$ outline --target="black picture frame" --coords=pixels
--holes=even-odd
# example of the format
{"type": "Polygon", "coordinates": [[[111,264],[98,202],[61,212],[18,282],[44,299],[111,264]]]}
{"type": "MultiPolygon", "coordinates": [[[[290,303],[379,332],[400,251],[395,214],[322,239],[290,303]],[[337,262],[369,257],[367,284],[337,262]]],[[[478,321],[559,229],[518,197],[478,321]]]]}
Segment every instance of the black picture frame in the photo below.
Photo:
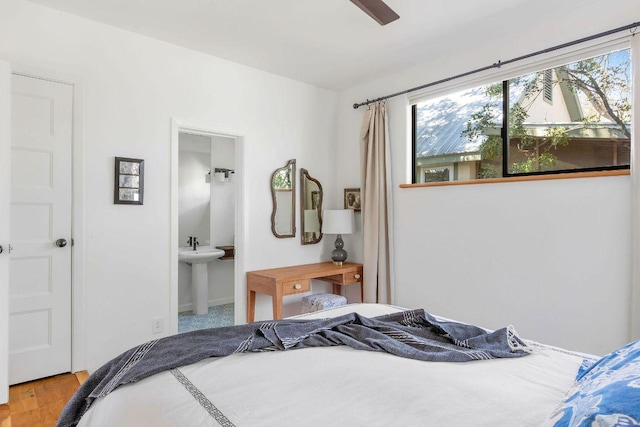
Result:
{"type": "Polygon", "coordinates": [[[115,157],[114,182],[114,204],[143,205],[144,185],[144,160],[131,158],[119,157],[115,157]]]}

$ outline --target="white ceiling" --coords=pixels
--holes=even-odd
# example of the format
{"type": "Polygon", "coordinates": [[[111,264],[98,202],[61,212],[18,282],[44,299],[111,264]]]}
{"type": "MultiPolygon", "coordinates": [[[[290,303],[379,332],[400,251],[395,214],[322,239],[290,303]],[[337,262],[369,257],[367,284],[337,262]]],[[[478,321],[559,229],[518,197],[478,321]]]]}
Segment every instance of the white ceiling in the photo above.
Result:
{"type": "MultiPolygon", "coordinates": [[[[582,14],[586,17],[593,16],[594,6],[608,4],[606,0],[386,0],[387,4],[400,15],[400,19],[385,26],[380,26],[348,0],[31,0],[36,3],[219,57],[325,88],[340,90],[416,65],[449,52],[472,47],[474,43],[484,43],[522,31],[523,25],[531,31],[537,23],[544,23],[550,12],[556,16],[582,14]]],[[[638,0],[615,1],[629,4],[638,0]]],[[[584,26],[587,35],[592,33],[588,26],[584,26]]]]}

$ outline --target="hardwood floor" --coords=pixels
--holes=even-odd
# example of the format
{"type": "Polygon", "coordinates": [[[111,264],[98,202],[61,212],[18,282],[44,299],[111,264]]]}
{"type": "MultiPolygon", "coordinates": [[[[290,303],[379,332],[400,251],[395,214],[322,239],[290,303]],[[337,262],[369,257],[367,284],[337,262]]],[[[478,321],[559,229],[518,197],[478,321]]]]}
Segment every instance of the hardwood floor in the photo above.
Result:
{"type": "Polygon", "coordinates": [[[64,374],[11,386],[9,392],[9,405],[0,405],[0,427],[54,427],[58,417],[64,406],[80,385],[89,377],[87,371],[82,371],[75,374],[64,374]]]}

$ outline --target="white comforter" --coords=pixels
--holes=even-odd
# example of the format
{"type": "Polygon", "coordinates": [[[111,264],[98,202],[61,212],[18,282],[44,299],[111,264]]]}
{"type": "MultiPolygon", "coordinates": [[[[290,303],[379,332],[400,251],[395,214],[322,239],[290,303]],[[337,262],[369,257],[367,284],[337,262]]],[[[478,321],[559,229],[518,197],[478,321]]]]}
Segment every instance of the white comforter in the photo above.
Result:
{"type": "MultiPolygon", "coordinates": [[[[355,350],[347,347],[312,348],[285,352],[246,353],[205,360],[179,369],[236,427],[327,426],[538,426],[559,402],[572,384],[582,359],[579,355],[545,346],[533,346],[533,353],[527,357],[459,363],[426,362],[407,359],[387,354],[355,350]]],[[[98,399],[78,424],[84,427],[221,426],[168,371],[129,385],[123,386],[104,398],[98,399]]],[[[370,304],[360,304],[303,316],[308,318],[329,317],[355,311],[369,317],[399,311],[395,307],[370,304]]]]}

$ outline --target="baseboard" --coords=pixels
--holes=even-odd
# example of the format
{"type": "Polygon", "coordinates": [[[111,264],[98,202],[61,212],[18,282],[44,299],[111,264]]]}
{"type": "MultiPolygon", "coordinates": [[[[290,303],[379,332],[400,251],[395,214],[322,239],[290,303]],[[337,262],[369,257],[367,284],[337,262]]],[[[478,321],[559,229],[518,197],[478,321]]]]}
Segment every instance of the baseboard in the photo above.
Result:
{"type": "MultiPolygon", "coordinates": [[[[235,302],[233,297],[227,297],[229,298],[225,298],[213,299],[208,301],[208,307],[222,305],[231,303],[235,302]]],[[[181,312],[188,311],[192,311],[193,307],[193,303],[188,303],[184,304],[180,304],[177,311],[181,312]]]]}

